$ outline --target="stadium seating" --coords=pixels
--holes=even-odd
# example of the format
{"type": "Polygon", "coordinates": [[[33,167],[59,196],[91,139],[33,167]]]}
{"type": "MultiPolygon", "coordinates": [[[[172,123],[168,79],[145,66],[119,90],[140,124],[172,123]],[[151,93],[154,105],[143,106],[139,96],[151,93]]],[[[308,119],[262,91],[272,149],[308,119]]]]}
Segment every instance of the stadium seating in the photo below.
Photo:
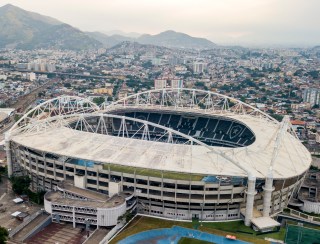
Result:
{"type": "MultiPolygon", "coordinates": [[[[236,121],[214,117],[209,118],[203,117],[195,117],[173,114],[169,114],[163,113],[163,114],[143,112],[128,112],[130,113],[119,114],[129,117],[145,120],[171,128],[184,134],[192,136],[205,143],[212,146],[235,147],[247,146],[253,143],[255,139],[255,137],[251,130],[244,125],[236,121]]],[[[143,130],[138,131],[141,127],[140,123],[132,121],[127,121],[127,127],[129,135],[137,135],[142,134],[143,130]]],[[[154,127],[150,127],[149,130],[151,136],[155,139],[160,138],[163,134],[164,130],[154,127]]],[[[115,135],[120,128],[121,121],[118,119],[113,119],[113,125],[114,133],[115,135]]],[[[174,139],[178,143],[185,143],[186,140],[176,135],[174,139]]],[[[161,139],[166,140],[166,137],[161,139]]]]}
{"type": "Polygon", "coordinates": [[[159,123],[161,125],[167,125],[169,121],[170,117],[170,115],[168,114],[162,114],[161,119],[159,123]]]}

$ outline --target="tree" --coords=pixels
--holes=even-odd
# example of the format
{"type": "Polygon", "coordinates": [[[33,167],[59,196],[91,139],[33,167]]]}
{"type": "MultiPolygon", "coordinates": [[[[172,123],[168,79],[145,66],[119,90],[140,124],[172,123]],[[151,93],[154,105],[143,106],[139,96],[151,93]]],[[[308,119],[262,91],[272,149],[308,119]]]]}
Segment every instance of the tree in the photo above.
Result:
{"type": "Polygon", "coordinates": [[[41,97],[43,97],[45,96],[45,92],[39,92],[38,95],[39,99],[41,97]]]}
{"type": "Polygon", "coordinates": [[[103,97],[95,97],[94,99],[93,97],[93,102],[97,104],[98,106],[105,102],[105,98],[103,97]]]}
{"type": "Polygon", "coordinates": [[[36,192],[32,192],[29,188],[31,181],[31,179],[27,176],[19,176],[15,177],[11,177],[10,180],[12,184],[12,189],[15,193],[19,195],[24,194],[28,195],[29,199],[33,202],[37,203],[38,204],[43,204],[43,202],[45,191],[41,191],[41,190],[36,192]]]}
{"type": "Polygon", "coordinates": [[[152,62],[150,61],[149,61],[142,63],[142,65],[141,66],[145,69],[152,68],[153,66],[152,62]]]}
{"type": "Polygon", "coordinates": [[[309,130],[313,133],[317,133],[317,130],[315,129],[311,129],[309,130]]]}
{"type": "Polygon", "coordinates": [[[225,84],[219,88],[221,89],[219,90],[223,90],[227,92],[230,92],[230,86],[229,86],[225,84]]]}
{"type": "Polygon", "coordinates": [[[258,87],[256,83],[249,79],[245,79],[244,81],[243,79],[242,85],[245,87],[258,87]]]}
{"type": "Polygon", "coordinates": [[[284,83],[291,83],[291,79],[287,77],[284,78],[284,83]]]}
{"type": "Polygon", "coordinates": [[[242,96],[240,97],[240,101],[245,102],[246,101],[246,97],[242,96]]]}
{"type": "Polygon", "coordinates": [[[9,234],[8,230],[5,228],[0,226],[0,244],[5,244],[8,238],[9,234]]]}
{"type": "Polygon", "coordinates": [[[19,195],[23,194],[27,194],[29,192],[29,188],[31,181],[29,177],[27,176],[16,176],[18,177],[13,177],[10,179],[12,184],[12,189],[15,193],[19,195]]]}
{"type": "Polygon", "coordinates": [[[4,166],[0,166],[0,182],[2,182],[2,175],[7,175],[7,166],[3,167],[4,166]]]}
{"type": "Polygon", "coordinates": [[[276,114],[272,113],[274,114],[270,114],[271,116],[272,117],[279,121],[280,123],[282,121],[283,117],[282,115],[276,114]]]}
{"type": "Polygon", "coordinates": [[[307,74],[313,78],[313,79],[317,79],[319,76],[319,71],[315,70],[311,71],[310,70],[307,74]]]}
{"type": "Polygon", "coordinates": [[[40,205],[41,204],[43,204],[44,200],[44,196],[46,192],[42,190],[35,192],[31,192],[33,191],[28,190],[28,194],[27,194],[29,198],[29,200],[40,205]]]}
{"type": "Polygon", "coordinates": [[[15,114],[14,117],[15,122],[16,122],[23,116],[21,115],[15,114]]]}
{"type": "Polygon", "coordinates": [[[69,88],[71,88],[71,83],[67,82],[69,83],[64,83],[64,87],[69,88]]]}
{"type": "Polygon", "coordinates": [[[266,96],[262,96],[261,98],[261,102],[266,102],[268,100],[266,96]]]}
{"type": "Polygon", "coordinates": [[[127,224],[134,216],[134,214],[128,211],[127,210],[124,214],[118,217],[118,221],[125,221],[127,224]]]}
{"type": "Polygon", "coordinates": [[[196,83],[195,81],[195,86],[198,87],[205,87],[205,83],[203,82],[197,81],[196,83]]]}

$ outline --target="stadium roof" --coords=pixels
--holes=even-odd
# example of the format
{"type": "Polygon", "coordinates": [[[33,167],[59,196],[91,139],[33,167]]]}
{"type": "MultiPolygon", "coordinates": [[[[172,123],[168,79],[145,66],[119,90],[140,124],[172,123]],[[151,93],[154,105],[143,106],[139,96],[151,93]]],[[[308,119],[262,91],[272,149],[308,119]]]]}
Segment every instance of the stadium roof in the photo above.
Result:
{"type": "MultiPolygon", "coordinates": [[[[63,126],[59,127],[52,126],[38,132],[28,133],[18,133],[12,135],[11,140],[27,147],[42,151],[73,158],[77,158],[95,161],[103,164],[108,163],[159,170],[164,170],[186,173],[209,175],[247,176],[247,172],[241,169],[221,155],[215,153],[206,147],[201,145],[192,145],[173,144],[106,135],[75,130],[63,126]]],[[[295,136],[286,131],[282,137],[282,143],[278,145],[277,156],[273,159],[277,135],[279,128],[279,124],[247,114],[231,114],[226,116],[240,121],[247,125],[255,134],[256,138],[254,143],[246,147],[235,148],[213,147],[216,150],[222,152],[248,170],[255,176],[259,178],[265,178],[270,168],[271,161],[274,160],[273,167],[273,176],[275,179],[280,178],[290,178],[301,174],[309,168],[311,161],[311,155],[295,136]]]]}

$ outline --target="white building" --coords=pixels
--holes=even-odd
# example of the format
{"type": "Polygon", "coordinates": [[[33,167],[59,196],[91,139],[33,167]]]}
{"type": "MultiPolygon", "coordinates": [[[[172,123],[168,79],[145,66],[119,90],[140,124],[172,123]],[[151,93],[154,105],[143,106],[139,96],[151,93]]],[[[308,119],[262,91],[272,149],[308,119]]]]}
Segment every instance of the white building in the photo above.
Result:
{"type": "Polygon", "coordinates": [[[54,64],[50,63],[49,63],[45,60],[39,59],[32,62],[30,62],[26,64],[20,64],[22,65],[16,67],[20,68],[23,68],[23,65],[25,65],[24,69],[25,67],[28,70],[38,71],[45,72],[54,72],[56,70],[56,66],[54,64]]]}
{"type": "Polygon", "coordinates": [[[155,89],[161,89],[170,87],[173,88],[183,88],[183,80],[179,79],[168,79],[170,80],[164,79],[156,79],[154,83],[155,89]]]}
{"type": "Polygon", "coordinates": [[[290,204],[290,205],[298,207],[303,211],[309,213],[311,213],[320,214],[320,196],[319,192],[320,188],[320,173],[316,171],[310,170],[307,174],[299,190],[297,198],[295,198],[291,199],[290,204]]]}
{"type": "Polygon", "coordinates": [[[305,89],[303,93],[303,101],[309,103],[310,103],[311,106],[318,105],[320,104],[320,89],[312,88],[307,88],[309,89],[305,89]]]}
{"type": "Polygon", "coordinates": [[[118,223],[118,218],[135,207],[135,202],[131,201],[129,205],[127,200],[131,199],[133,195],[116,194],[111,197],[101,193],[84,189],[74,186],[70,183],[62,182],[52,191],[46,193],[44,199],[44,206],[47,213],[51,214],[53,222],[72,222],[74,228],[78,224],[85,224],[97,226],[114,226],[118,223]]]}
{"type": "Polygon", "coordinates": [[[167,86],[167,80],[165,79],[157,79],[154,81],[154,85],[155,89],[159,89],[166,88],[167,86]]]}
{"type": "Polygon", "coordinates": [[[163,63],[163,59],[159,58],[153,58],[152,61],[152,65],[162,65],[163,63]]]}
{"type": "Polygon", "coordinates": [[[5,75],[0,75],[0,80],[7,80],[7,76],[5,75]]]}
{"type": "Polygon", "coordinates": [[[182,88],[183,86],[183,80],[178,79],[174,79],[172,80],[171,81],[171,88],[182,88]]]}
{"type": "Polygon", "coordinates": [[[193,65],[193,72],[196,73],[202,73],[206,70],[207,66],[207,64],[203,62],[194,62],[193,65]]]}
{"type": "Polygon", "coordinates": [[[26,78],[31,81],[37,80],[36,79],[36,74],[32,72],[31,73],[27,73],[26,78]]]}

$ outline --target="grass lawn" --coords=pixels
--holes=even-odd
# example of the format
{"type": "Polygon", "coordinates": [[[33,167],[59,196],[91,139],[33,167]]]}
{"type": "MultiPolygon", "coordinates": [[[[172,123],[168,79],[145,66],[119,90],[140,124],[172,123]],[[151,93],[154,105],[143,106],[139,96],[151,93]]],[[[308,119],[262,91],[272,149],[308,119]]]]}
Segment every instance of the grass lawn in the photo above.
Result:
{"type": "Polygon", "coordinates": [[[138,168],[126,166],[110,164],[104,164],[103,167],[104,170],[108,170],[110,165],[110,170],[113,171],[126,173],[130,174],[134,174],[134,172],[138,175],[162,178],[162,174],[164,178],[179,180],[185,180],[198,181],[202,180],[204,176],[202,175],[190,174],[186,174],[175,172],[164,171],[149,169],[138,168]]]}
{"type": "Polygon", "coordinates": [[[211,228],[219,230],[229,232],[233,232],[235,235],[240,236],[238,235],[243,235],[247,236],[248,235],[253,237],[254,238],[265,239],[263,238],[267,237],[280,240],[284,240],[285,236],[285,228],[281,228],[279,232],[262,234],[258,235],[257,234],[252,228],[244,225],[242,221],[234,221],[230,222],[219,222],[203,223],[203,227],[206,228],[211,228]]]}
{"type": "Polygon", "coordinates": [[[280,240],[284,240],[285,239],[286,229],[287,228],[280,228],[280,231],[278,232],[272,233],[259,235],[260,238],[264,238],[266,237],[280,240]]]}
{"type": "Polygon", "coordinates": [[[193,224],[190,222],[167,221],[165,220],[159,219],[140,216],[137,216],[128,226],[113,239],[110,243],[110,244],[114,244],[123,239],[131,235],[144,231],[161,228],[170,228],[175,225],[177,225],[188,228],[192,228],[193,224]]]}
{"type": "Polygon", "coordinates": [[[201,240],[191,238],[185,237],[184,237],[180,239],[178,243],[179,244],[212,244],[212,242],[209,242],[201,240]]]}
{"type": "Polygon", "coordinates": [[[235,232],[239,231],[246,232],[253,234],[256,232],[251,228],[244,225],[242,221],[231,221],[229,222],[216,222],[206,223],[206,222],[201,225],[206,228],[211,228],[224,231],[228,231],[235,232]]]}
{"type": "MultiPolygon", "coordinates": [[[[229,222],[219,222],[203,223],[202,226],[200,224],[197,229],[201,231],[218,235],[225,236],[230,233],[234,235],[239,239],[248,242],[260,244],[269,242],[264,240],[265,237],[273,238],[275,239],[284,240],[285,234],[285,230],[283,227],[279,232],[275,233],[259,235],[249,227],[245,226],[242,221],[231,221],[229,222]],[[243,232],[249,232],[247,233],[241,233],[243,232]]],[[[190,222],[186,222],[170,221],[159,219],[141,216],[137,216],[129,225],[110,242],[114,244],[123,239],[131,235],[144,231],[161,228],[170,228],[174,225],[193,229],[197,224],[190,222]]]]}

